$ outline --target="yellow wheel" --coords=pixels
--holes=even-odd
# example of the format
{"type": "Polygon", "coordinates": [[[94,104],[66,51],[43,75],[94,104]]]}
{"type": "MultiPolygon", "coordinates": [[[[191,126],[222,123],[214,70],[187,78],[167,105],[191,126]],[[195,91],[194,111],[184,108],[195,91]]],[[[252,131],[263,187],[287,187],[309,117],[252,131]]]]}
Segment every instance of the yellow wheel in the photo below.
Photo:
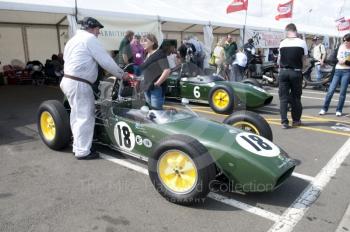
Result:
{"type": "Polygon", "coordinates": [[[216,173],[215,163],[204,146],[197,140],[189,136],[181,134],[182,135],[169,135],[158,143],[148,161],[148,170],[151,181],[155,188],[164,198],[173,203],[187,205],[203,202],[209,192],[211,181],[215,179],[216,173]]]}
{"type": "Polygon", "coordinates": [[[37,119],[37,125],[40,137],[45,144],[52,149],[59,150],[65,148],[69,143],[71,136],[70,128],[68,114],[62,103],[56,100],[49,100],[42,103],[39,107],[37,119]]]}
{"type": "Polygon", "coordinates": [[[241,129],[255,134],[260,135],[260,133],[256,126],[253,125],[253,124],[246,121],[239,121],[235,123],[234,122],[233,126],[241,129]]]}
{"type": "Polygon", "coordinates": [[[222,109],[226,108],[229,103],[230,99],[229,95],[228,94],[225,90],[221,89],[218,89],[213,93],[212,100],[217,108],[222,109]]]}
{"type": "Polygon", "coordinates": [[[177,194],[185,194],[192,191],[196,185],[198,178],[198,174],[196,166],[192,159],[188,155],[181,151],[177,150],[169,150],[162,154],[158,161],[158,165],[157,172],[162,183],[168,190],[173,192],[177,194]]]}
{"type": "Polygon", "coordinates": [[[226,113],[230,113],[233,111],[234,105],[234,96],[232,87],[224,85],[217,85],[219,86],[215,86],[210,90],[209,97],[209,104],[212,109],[217,113],[225,114],[226,113]]]}
{"type": "Polygon", "coordinates": [[[43,111],[40,117],[40,127],[44,137],[45,137],[46,140],[51,141],[55,138],[56,132],[56,128],[54,120],[52,116],[49,112],[45,111],[43,111]]]}

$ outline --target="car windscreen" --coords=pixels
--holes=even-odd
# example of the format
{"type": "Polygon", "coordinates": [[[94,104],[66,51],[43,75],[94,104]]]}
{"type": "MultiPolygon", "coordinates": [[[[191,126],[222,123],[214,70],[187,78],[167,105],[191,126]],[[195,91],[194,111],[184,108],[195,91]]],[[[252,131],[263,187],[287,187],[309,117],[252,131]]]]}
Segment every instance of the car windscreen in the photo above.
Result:
{"type": "Polygon", "coordinates": [[[148,112],[148,116],[151,121],[157,124],[162,124],[174,122],[181,120],[192,118],[197,116],[191,112],[187,110],[182,110],[171,108],[172,109],[158,110],[151,110],[148,112]]]}

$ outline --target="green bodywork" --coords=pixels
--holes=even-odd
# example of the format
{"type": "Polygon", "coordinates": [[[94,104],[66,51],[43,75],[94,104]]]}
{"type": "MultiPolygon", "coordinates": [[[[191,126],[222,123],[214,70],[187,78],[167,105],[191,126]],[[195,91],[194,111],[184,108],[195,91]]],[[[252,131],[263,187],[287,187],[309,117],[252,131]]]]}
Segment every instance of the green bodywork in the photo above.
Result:
{"type": "Polygon", "coordinates": [[[95,137],[99,142],[123,153],[147,161],[152,156],[152,152],[159,142],[171,135],[177,134],[191,136],[197,140],[206,147],[213,159],[217,168],[219,174],[224,174],[228,179],[234,183],[236,190],[247,192],[254,192],[271,191],[279,186],[292,174],[295,164],[293,160],[288,158],[285,152],[277,147],[278,151],[278,155],[271,157],[266,157],[255,154],[249,151],[237,143],[236,138],[242,131],[232,126],[220,123],[196,116],[192,112],[173,109],[169,109],[162,111],[149,110],[147,113],[139,109],[141,105],[136,102],[105,100],[101,102],[96,100],[96,118],[95,137]]]}
{"type": "Polygon", "coordinates": [[[193,102],[208,103],[209,99],[210,90],[216,86],[226,86],[232,88],[234,96],[235,106],[239,104],[248,108],[255,108],[270,104],[273,98],[273,96],[264,90],[255,86],[249,84],[245,84],[238,82],[231,82],[222,80],[219,76],[208,76],[186,77],[182,77],[180,78],[178,73],[173,72],[171,76],[167,79],[167,87],[166,97],[171,98],[186,98],[193,102]]]}

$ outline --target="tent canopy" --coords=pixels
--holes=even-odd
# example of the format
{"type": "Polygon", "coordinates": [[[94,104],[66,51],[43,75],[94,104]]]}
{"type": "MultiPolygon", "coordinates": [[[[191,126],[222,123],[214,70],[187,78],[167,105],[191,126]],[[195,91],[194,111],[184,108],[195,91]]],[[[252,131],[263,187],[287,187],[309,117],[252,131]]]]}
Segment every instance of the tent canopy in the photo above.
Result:
{"type": "MultiPolygon", "coordinates": [[[[276,21],[274,18],[277,13],[277,5],[288,0],[281,0],[276,1],[266,0],[249,0],[249,4],[247,14],[247,18],[245,22],[245,11],[226,14],[226,8],[233,0],[211,1],[213,0],[180,0],[176,1],[170,0],[149,0],[146,5],[138,0],[118,0],[117,4],[113,4],[108,0],[77,0],[77,6],[80,17],[88,15],[98,17],[111,17],[117,19],[122,18],[132,20],[158,20],[164,23],[161,26],[167,30],[176,31],[181,31],[185,29],[190,32],[196,32],[201,31],[201,27],[195,27],[187,28],[194,24],[205,25],[211,24],[215,27],[219,26],[222,28],[242,28],[245,23],[249,27],[271,30],[282,30],[287,23],[291,22],[295,22],[300,32],[333,36],[340,36],[345,33],[339,33],[336,29],[335,24],[335,20],[340,17],[349,15],[350,11],[350,1],[336,1],[322,0],[294,1],[293,18],[276,21]]],[[[75,14],[75,0],[4,0],[0,0],[0,22],[5,23],[55,24],[60,23],[67,24],[67,22],[61,22],[62,18],[67,14],[75,14]]],[[[231,31],[228,29],[221,32],[225,33],[231,31]]]]}
{"type": "Polygon", "coordinates": [[[48,24],[52,25],[60,23],[60,24],[67,25],[66,19],[63,23],[62,19],[68,14],[74,14],[74,1],[62,0],[58,1],[52,0],[44,0],[46,1],[38,0],[25,1],[23,0],[16,0],[4,1],[0,0],[0,23],[7,23],[30,24],[48,24]]]}
{"type": "MultiPolygon", "coordinates": [[[[229,28],[242,28],[246,21],[247,27],[251,27],[259,29],[276,30],[282,30],[287,23],[294,22],[297,26],[300,32],[315,34],[334,36],[340,36],[345,33],[339,33],[336,29],[335,24],[335,20],[340,17],[349,15],[350,11],[350,1],[336,1],[322,0],[294,1],[293,18],[276,21],[274,18],[277,13],[277,7],[278,3],[288,2],[285,0],[280,0],[276,1],[266,0],[249,0],[249,4],[247,14],[247,18],[245,22],[245,11],[226,14],[226,8],[233,0],[211,1],[213,0],[180,0],[176,1],[170,0],[149,0],[146,5],[138,0],[119,0],[114,5],[108,0],[77,0],[77,4],[79,16],[111,17],[117,20],[121,18],[132,20],[157,20],[163,22],[162,27],[166,30],[195,32],[202,31],[200,26],[192,26],[193,24],[204,25],[212,24],[214,28],[220,26],[223,33],[231,32],[229,28]]],[[[75,10],[75,0],[4,0],[0,0],[0,22],[15,23],[28,23],[55,24],[59,23],[66,14],[74,14],[75,10]],[[16,11],[15,15],[12,11],[16,11]]]]}

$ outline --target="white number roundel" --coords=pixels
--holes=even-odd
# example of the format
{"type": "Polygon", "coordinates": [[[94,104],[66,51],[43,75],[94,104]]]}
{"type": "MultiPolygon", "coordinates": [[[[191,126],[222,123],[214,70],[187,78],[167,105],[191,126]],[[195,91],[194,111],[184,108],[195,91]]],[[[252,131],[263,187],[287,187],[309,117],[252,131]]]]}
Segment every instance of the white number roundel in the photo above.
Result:
{"type": "Polygon", "coordinates": [[[133,132],[128,124],[122,121],[121,121],[117,123],[116,124],[114,128],[114,133],[115,139],[120,148],[130,151],[133,150],[133,149],[135,145],[135,136],[133,132]]]}
{"type": "Polygon", "coordinates": [[[279,155],[280,153],[280,149],[270,141],[267,139],[261,136],[254,134],[246,132],[242,132],[237,135],[236,138],[237,143],[243,148],[255,154],[266,157],[274,157],[279,155]]]}
{"type": "Polygon", "coordinates": [[[193,93],[196,98],[200,98],[200,92],[199,91],[200,87],[199,86],[195,86],[193,90],[193,93]]]}

